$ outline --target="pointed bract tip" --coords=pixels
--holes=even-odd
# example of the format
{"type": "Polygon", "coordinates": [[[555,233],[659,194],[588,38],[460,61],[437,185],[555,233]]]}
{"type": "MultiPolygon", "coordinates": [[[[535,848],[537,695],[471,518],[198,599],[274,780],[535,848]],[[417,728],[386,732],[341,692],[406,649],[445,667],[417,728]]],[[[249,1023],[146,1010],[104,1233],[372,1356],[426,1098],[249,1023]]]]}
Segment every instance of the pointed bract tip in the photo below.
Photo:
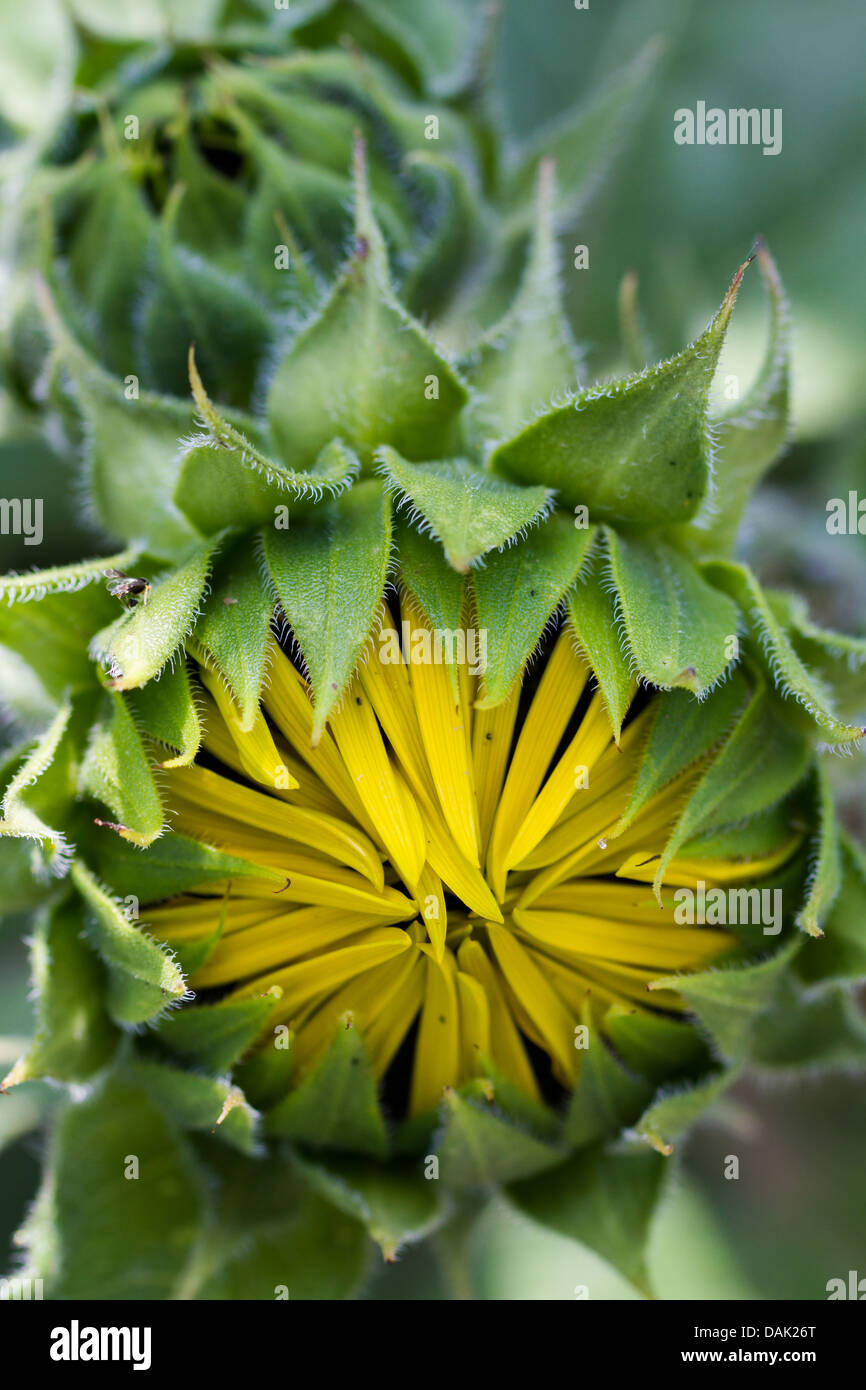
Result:
{"type": "Polygon", "coordinates": [[[647,1131],[644,1136],[646,1139],[655,1150],[665,1157],[669,1157],[674,1151],[673,1144],[664,1141],[660,1135],[651,1131],[647,1131]]]}
{"type": "Polygon", "coordinates": [[[745,272],[749,265],[756,259],[757,251],[753,251],[750,255],[739,267],[734,275],[723,302],[723,312],[732,308],[741,284],[745,272]]]}
{"type": "Polygon", "coordinates": [[[556,170],[556,159],[551,155],[546,155],[539,161],[537,177],[537,191],[539,200],[547,206],[552,200],[556,170]]]}
{"type": "Polygon", "coordinates": [[[223,1103],[220,1113],[211,1132],[213,1133],[224,1121],[232,1110],[237,1107],[244,1104],[244,1096],[238,1087],[232,1087],[228,1092],[223,1103]]]}
{"type": "Polygon", "coordinates": [[[27,1080],[26,1067],[26,1059],[22,1057],[15,1064],[5,1077],[0,1082],[0,1094],[5,1094],[16,1086],[27,1080]]]}

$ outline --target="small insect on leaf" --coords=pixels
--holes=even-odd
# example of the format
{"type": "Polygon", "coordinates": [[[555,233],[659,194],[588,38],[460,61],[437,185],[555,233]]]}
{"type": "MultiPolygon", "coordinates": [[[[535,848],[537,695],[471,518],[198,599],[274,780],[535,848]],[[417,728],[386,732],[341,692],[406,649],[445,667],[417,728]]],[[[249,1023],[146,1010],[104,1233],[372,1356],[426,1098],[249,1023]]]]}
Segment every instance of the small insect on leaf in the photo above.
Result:
{"type": "Polygon", "coordinates": [[[135,608],[139,602],[146,606],[151,589],[151,584],[146,579],[128,576],[125,572],[111,568],[103,570],[104,577],[108,580],[107,588],[110,594],[119,599],[125,608],[135,608]]]}

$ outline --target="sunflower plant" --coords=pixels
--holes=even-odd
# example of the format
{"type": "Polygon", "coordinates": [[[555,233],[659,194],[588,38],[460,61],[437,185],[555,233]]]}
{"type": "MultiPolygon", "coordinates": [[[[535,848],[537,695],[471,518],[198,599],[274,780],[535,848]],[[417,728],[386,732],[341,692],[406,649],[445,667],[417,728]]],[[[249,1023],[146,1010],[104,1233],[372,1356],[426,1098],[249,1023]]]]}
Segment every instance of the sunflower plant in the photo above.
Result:
{"type": "Polygon", "coordinates": [[[54,1081],[43,1187],[20,1237],[25,1268],[56,1298],[341,1298],[359,1289],[376,1247],[390,1261],[409,1243],[462,1230],[490,1191],[595,1249],[646,1291],[645,1244],[678,1138],[749,1064],[773,1072],[864,1059],[866,1032],[848,990],[866,968],[866,859],[838,828],[822,752],[850,752],[862,737],[864,641],[817,627],[795,595],[767,590],[733,550],[749,495],[783,450],[788,426],[788,309],[773,258],[761,242],[735,274],[708,328],[670,360],[646,364],[629,281],[621,305],[628,375],[590,384],[561,306],[557,238],[584,205],[646,84],[651,52],[526,148],[505,141],[488,80],[489,18],[484,6],[320,2],[283,10],[239,2],[210,8],[206,32],[99,33],[80,24],[75,102],[38,150],[14,198],[4,387],[65,452],[106,550],[91,560],[2,580],[2,697],[24,739],[5,758],[0,849],[6,907],[31,910],[36,1031],[4,1087],[54,1081]],[[709,393],[741,281],[762,276],[770,315],[765,360],[747,394],[716,412],[709,393]]]}

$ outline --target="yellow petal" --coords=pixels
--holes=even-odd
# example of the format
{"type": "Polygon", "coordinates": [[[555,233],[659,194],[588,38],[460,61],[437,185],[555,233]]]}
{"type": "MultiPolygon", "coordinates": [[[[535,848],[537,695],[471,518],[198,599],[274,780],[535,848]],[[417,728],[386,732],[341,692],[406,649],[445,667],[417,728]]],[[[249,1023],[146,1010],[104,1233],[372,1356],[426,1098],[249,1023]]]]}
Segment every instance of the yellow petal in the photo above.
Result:
{"type": "Polygon", "coordinates": [[[342,1017],[349,1014],[362,1039],[375,1074],[382,1074],[408,1031],[421,1003],[423,991],[423,974],[422,959],[417,951],[408,950],[395,958],[366,971],[346,984],[322,1003],[312,1005],[303,1011],[297,1023],[292,1045],[293,1076],[299,1081],[329,1049],[342,1017]],[[407,1007],[414,1005],[413,1010],[406,1019],[407,1007]]]}
{"type": "Polygon", "coordinates": [[[453,1086],[458,1075],[460,1058],[459,1012],[456,988],[456,965],[452,954],[447,951],[441,963],[428,956],[425,963],[424,999],[416,1044],[410,1095],[410,1113],[417,1116],[441,1103],[444,1088],[453,1086]]]}
{"type": "Polygon", "coordinates": [[[540,1099],[540,1092],[522,1040],[516,1027],[497,972],[478,941],[470,939],[461,945],[457,954],[460,970],[478,981],[483,988],[488,1002],[490,1025],[490,1051],[492,1060],[504,1077],[533,1099],[540,1099]]]}
{"type": "Polygon", "coordinates": [[[644,851],[646,845],[663,846],[672,829],[694,777],[691,772],[676,779],[652,799],[620,837],[613,838],[613,826],[601,823],[590,832],[585,841],[564,857],[537,873],[525,887],[519,901],[521,907],[531,906],[551,888],[578,874],[582,877],[616,873],[619,866],[627,861],[636,849],[644,851]]]}
{"type": "Polygon", "coordinates": [[[539,969],[575,1017],[582,1017],[588,1001],[595,1000],[603,1006],[620,1002],[620,995],[591,977],[581,961],[580,970],[571,962],[567,963],[536,949],[527,937],[523,944],[539,969]]]}
{"type": "Polygon", "coordinates": [[[592,771],[602,754],[612,741],[609,719],[602,694],[599,690],[593,697],[585,716],[565,752],[551,772],[527,813],[505,857],[505,869],[513,868],[528,855],[550,831],[573,798],[580,795],[583,776],[591,777],[592,771]]]}
{"type": "Polygon", "coordinates": [[[215,932],[223,920],[223,935],[248,927],[277,915],[279,909],[261,899],[250,898],[211,897],[177,901],[146,910],[146,923],[149,934],[171,943],[177,941],[203,939],[215,932]]]}
{"type": "MultiPolygon", "coordinates": [[[[701,881],[708,887],[740,883],[763,881],[790,858],[802,841],[802,836],[794,833],[772,852],[749,860],[693,859],[686,856],[673,858],[665,872],[665,884],[669,886],[686,886],[694,889],[701,881]]],[[[638,852],[621,865],[617,871],[618,875],[650,883],[654,880],[658,859],[657,855],[649,862],[638,852]]]]}
{"type": "MultiPolygon", "coordinates": [[[[670,920],[649,888],[630,883],[590,879],[575,879],[551,889],[536,901],[535,906],[541,909],[573,912],[597,918],[654,926],[663,925],[670,920]]],[[[668,894],[664,905],[672,910],[675,905],[672,894],[668,894]]]]}
{"type": "Polygon", "coordinates": [[[593,769],[587,787],[581,787],[579,798],[572,804],[567,805],[559,819],[534,850],[515,864],[517,870],[532,870],[552,864],[585,843],[594,834],[605,833],[613,817],[619,818],[627,803],[635,776],[636,762],[631,754],[637,740],[643,736],[645,710],[633,720],[622,733],[620,746],[610,742],[593,769]]]}
{"type": "Polygon", "coordinates": [[[687,1012],[688,1007],[683,999],[671,990],[649,990],[659,972],[621,964],[611,965],[593,961],[585,966],[587,976],[598,985],[616,992],[620,997],[651,1013],[654,1008],[676,1013],[687,1012]]]}
{"type": "Polygon", "coordinates": [[[492,709],[475,709],[472,739],[474,777],[477,797],[482,856],[486,854],[495,815],[504,780],[519,703],[520,684],[517,680],[504,701],[492,709]]]}
{"type": "Polygon", "coordinates": [[[469,862],[461,852],[456,844],[438,803],[418,791],[415,796],[415,803],[421,817],[426,839],[426,859],[435,872],[466,907],[483,918],[497,921],[501,920],[501,913],[494,897],[479,867],[469,862]]]}
{"type": "Polygon", "coordinates": [[[556,642],[523,725],[508,772],[493,827],[487,859],[488,875],[500,902],[506,889],[506,857],[537,792],[587,680],[588,668],[576,652],[568,634],[562,634],[556,642]]]}
{"type": "Polygon", "coordinates": [[[575,1021],[514,934],[505,928],[492,924],[488,926],[490,942],[525,1032],[550,1055],[558,1078],[567,1085],[573,1081],[577,1068],[574,1034],[575,1021]]]}
{"type": "Polygon", "coordinates": [[[313,710],[306,683],[276,644],[270,646],[269,679],[263,697],[265,709],[289,744],[374,841],[375,831],[352,780],[345,767],[335,742],[326,729],[314,747],[313,742],[313,710]]]}
{"type": "Polygon", "coordinates": [[[340,909],[310,907],[290,911],[222,937],[207,961],[191,978],[194,988],[204,988],[238,981],[263,974],[314,952],[325,952],[344,939],[381,925],[381,920],[373,916],[353,915],[340,909]]]}
{"type": "Polygon", "coordinates": [[[380,1076],[386,1071],[410,1030],[423,1003],[427,964],[422,953],[416,950],[408,953],[400,960],[401,974],[389,988],[383,988],[381,997],[369,1011],[369,1020],[365,1025],[364,1037],[375,1073],[380,1076]]]}
{"type": "Polygon", "coordinates": [[[220,677],[204,663],[198,669],[201,680],[210,694],[233,744],[242,769],[253,780],[269,788],[289,790],[298,786],[287,765],[281,758],[260,708],[250,728],[245,729],[240,711],[229,695],[220,677]]]}
{"type": "Polygon", "coordinates": [[[375,715],[359,679],[355,677],[350,683],[340,707],[330,718],[329,726],[345,765],[368,815],[390,859],[411,891],[415,890],[425,861],[426,848],[421,819],[411,813],[415,809],[401,793],[375,715]]]}
{"type": "Polygon", "coordinates": [[[358,975],[398,956],[412,946],[411,936],[396,927],[383,927],[369,930],[359,941],[263,976],[232,992],[228,997],[232,999],[251,998],[277,985],[283,993],[275,1009],[274,1020],[290,1021],[303,1005],[320,996],[324,997],[358,975]]]}
{"type": "MultiPolygon", "coordinates": [[[[294,804],[341,818],[346,810],[307,765],[291,751],[282,739],[274,739],[279,759],[289,771],[289,784],[287,788],[271,787],[272,794],[289,800],[294,804]]],[[[202,745],[206,751],[234,772],[243,774],[244,768],[236,746],[213,701],[203,694],[201,711],[203,726],[202,745]]]]}
{"type": "Polygon", "coordinates": [[[423,791],[428,798],[435,799],[435,790],[430,769],[426,761],[407,667],[400,656],[399,638],[390,613],[386,608],[379,631],[379,640],[359,666],[358,675],[365,692],[407,778],[415,791],[423,791]],[[401,659],[384,660],[385,653],[401,659]]]}
{"type": "Polygon", "coordinates": [[[691,928],[674,924],[668,919],[665,925],[648,926],[597,919],[575,913],[544,911],[536,909],[516,909],[512,915],[515,926],[547,950],[569,959],[595,959],[661,970],[688,969],[715,957],[731,946],[731,938],[727,933],[706,928],[691,928]]]}
{"type": "Polygon", "coordinates": [[[419,882],[417,895],[423,922],[436,959],[441,962],[444,956],[447,931],[447,915],[445,899],[441,880],[428,863],[424,868],[419,882]]]}
{"type": "MultiPolygon", "coordinates": [[[[459,694],[459,682],[454,680],[449,665],[432,662],[413,661],[410,666],[410,676],[422,741],[443,815],[462,855],[474,866],[479,866],[479,827],[467,737],[468,712],[459,694]]],[[[418,606],[407,596],[403,609],[410,633],[410,646],[416,631],[431,631],[418,606]]]]}
{"type": "Polygon", "coordinates": [[[409,921],[418,913],[414,901],[387,885],[377,892],[362,878],[349,870],[326,866],[326,861],[305,860],[298,856],[261,852],[258,862],[281,873],[282,883],[275,886],[274,879],[260,883],[244,880],[244,893],[278,901],[314,905],[340,907],[346,911],[373,915],[384,921],[409,921]]]}
{"type": "Polygon", "coordinates": [[[486,994],[479,981],[462,971],[458,971],[456,979],[460,1022],[460,1049],[461,1053],[460,1072],[461,1081],[471,1079],[483,1073],[486,1059],[491,1056],[490,1011],[486,994]]]}
{"type": "Polygon", "coordinates": [[[198,766],[174,770],[167,775],[167,801],[182,814],[222,816],[273,835],[296,841],[353,868],[377,887],[384,881],[381,862],[374,846],[361,830],[347,821],[286,803],[198,766]]]}

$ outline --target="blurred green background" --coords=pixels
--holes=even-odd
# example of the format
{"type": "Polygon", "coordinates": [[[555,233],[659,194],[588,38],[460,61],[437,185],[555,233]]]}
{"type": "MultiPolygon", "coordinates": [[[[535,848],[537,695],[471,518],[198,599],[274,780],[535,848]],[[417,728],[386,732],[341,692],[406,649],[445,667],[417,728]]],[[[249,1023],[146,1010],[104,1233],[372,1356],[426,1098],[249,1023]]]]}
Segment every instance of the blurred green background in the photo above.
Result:
{"type": "MultiPolygon", "coordinates": [[[[504,0],[495,83],[516,140],[583,98],[655,34],[666,40],[639,121],[594,200],[562,238],[568,308],[592,377],[618,368],[617,288],[626,268],[638,271],[643,321],[658,355],[670,355],[705,324],[757,233],[766,236],[794,305],[795,429],[791,448],[754,502],[743,538],[750,559],[769,583],[797,582],[820,620],[862,632],[866,627],[866,536],[827,536],[825,502],[854,488],[866,496],[866,277],[863,270],[863,229],[866,224],[866,9],[860,0],[725,0],[593,0],[581,11],[569,0],[504,0]],[[760,147],[679,147],[673,141],[674,111],[700,101],[711,105],[782,108],[784,148],[778,157],[763,157],[760,147]],[[589,246],[589,270],[573,271],[571,247],[589,246]]],[[[702,1125],[677,1157],[673,1188],[655,1229],[650,1263],[661,1298],[821,1299],[828,1279],[866,1270],[866,1100],[860,1077],[842,1074],[785,1085],[751,1077],[702,1125]],[[740,1159],[739,1180],[723,1177],[728,1154],[740,1159]]],[[[461,1277],[467,1293],[483,1299],[570,1299],[585,1284],[592,1299],[636,1296],[599,1258],[496,1204],[483,1216],[461,1277]]],[[[69,74],[68,20],[61,0],[0,4],[0,148],[49,127],[69,74]]],[[[38,559],[47,566],[99,548],[78,513],[71,469],[19,419],[12,419],[0,393],[0,492],[32,495],[37,475],[45,506],[46,538],[38,559]]],[[[10,1240],[36,1188],[40,1142],[31,1129],[36,1104],[51,1104],[51,1094],[33,1086],[0,1099],[0,1256],[5,1268],[10,1240]]],[[[0,1013],[4,1071],[31,1026],[26,959],[18,922],[8,921],[0,945],[0,1013]]],[[[433,1250],[413,1253],[375,1275],[368,1294],[382,1299],[451,1297],[433,1250]]],[[[747,378],[761,355],[765,322],[758,276],[747,277],[721,370],[747,378]]],[[[833,760],[848,826],[866,836],[863,759],[833,760]]],[[[32,555],[4,536],[3,567],[30,567],[32,555]]]]}

